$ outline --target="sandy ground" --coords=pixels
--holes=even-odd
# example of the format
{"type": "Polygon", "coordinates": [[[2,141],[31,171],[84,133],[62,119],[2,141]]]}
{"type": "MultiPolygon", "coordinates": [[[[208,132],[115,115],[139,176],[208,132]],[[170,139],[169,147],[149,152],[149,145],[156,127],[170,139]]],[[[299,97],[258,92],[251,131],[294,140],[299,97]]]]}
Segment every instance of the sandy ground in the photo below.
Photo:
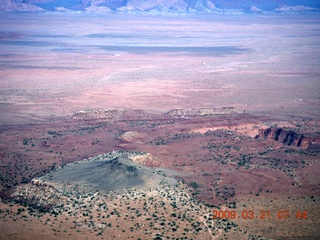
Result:
{"type": "MultiPolygon", "coordinates": [[[[12,185],[43,175],[58,166],[114,150],[128,150],[149,152],[149,159],[135,159],[140,163],[169,168],[179,172],[186,183],[199,187],[192,190],[193,194],[202,200],[226,209],[233,200],[237,202],[239,212],[251,208],[258,212],[262,209],[274,213],[286,207],[293,212],[306,207],[311,217],[301,223],[294,217],[284,221],[263,222],[258,219],[251,221],[240,219],[234,222],[251,233],[274,238],[317,237],[319,202],[318,149],[298,149],[273,141],[253,140],[259,128],[275,125],[293,129],[305,134],[319,135],[319,73],[319,19],[317,15],[267,16],[175,16],[165,17],[143,16],[126,16],[50,15],[45,14],[1,15],[0,31],[16,33],[16,39],[0,39],[0,123],[1,129],[0,151],[1,177],[12,185]],[[211,116],[193,119],[138,121],[92,119],[88,120],[71,118],[75,113],[85,110],[116,109],[142,109],[150,113],[161,114],[177,108],[202,108],[234,107],[242,113],[233,115],[211,116]]],[[[0,209],[9,210],[9,214],[1,212],[2,222],[0,228],[6,239],[28,238],[42,232],[39,238],[57,239],[73,237],[77,239],[93,238],[97,235],[90,227],[81,233],[72,228],[74,219],[56,219],[53,226],[46,224],[43,218],[15,216],[18,205],[2,204],[0,209]],[[68,228],[68,232],[63,232],[62,224],[68,228]]],[[[195,209],[193,213],[205,229],[209,224],[204,215],[198,215],[195,209]]],[[[219,239],[227,231],[217,228],[215,239],[219,239]]],[[[205,231],[201,237],[206,240],[210,231],[205,231]]],[[[139,197],[133,201],[143,202],[143,198],[139,197]]],[[[115,219],[114,224],[126,224],[115,219]]],[[[125,236],[119,228],[116,233],[125,236]]],[[[116,237],[109,232],[106,237],[116,237]]],[[[141,229],[139,236],[145,236],[141,229]]],[[[3,179],[2,188],[6,185],[3,179]]]]}
{"type": "Polygon", "coordinates": [[[49,16],[45,14],[27,15],[17,19],[14,15],[7,15],[0,25],[3,31],[18,32],[21,36],[17,39],[2,39],[0,46],[1,51],[0,86],[1,123],[5,125],[9,123],[27,123],[68,116],[78,111],[86,109],[123,108],[143,109],[158,112],[164,112],[174,108],[191,107],[225,107],[232,106],[249,111],[261,111],[284,116],[318,117],[319,98],[319,42],[318,36],[313,33],[319,28],[318,19],[314,16],[297,16],[293,19],[274,15],[267,18],[260,16],[253,17],[239,16],[231,18],[218,16],[202,17],[133,17],[106,16],[105,18],[95,18],[58,15],[49,16]]]}

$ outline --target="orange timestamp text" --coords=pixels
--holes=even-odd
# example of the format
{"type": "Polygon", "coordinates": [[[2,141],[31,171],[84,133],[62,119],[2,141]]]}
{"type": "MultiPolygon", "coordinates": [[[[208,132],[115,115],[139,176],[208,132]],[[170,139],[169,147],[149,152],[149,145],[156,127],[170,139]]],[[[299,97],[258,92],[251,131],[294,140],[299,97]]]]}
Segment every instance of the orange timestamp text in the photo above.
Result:
{"type": "Polygon", "coordinates": [[[233,210],[213,210],[213,219],[259,219],[264,220],[273,219],[277,219],[281,220],[291,218],[293,217],[297,219],[307,219],[307,212],[308,211],[304,210],[303,211],[299,210],[295,212],[291,212],[288,210],[278,210],[277,212],[273,213],[269,210],[261,210],[257,212],[258,211],[248,210],[242,210],[239,214],[237,211],[233,210]]]}

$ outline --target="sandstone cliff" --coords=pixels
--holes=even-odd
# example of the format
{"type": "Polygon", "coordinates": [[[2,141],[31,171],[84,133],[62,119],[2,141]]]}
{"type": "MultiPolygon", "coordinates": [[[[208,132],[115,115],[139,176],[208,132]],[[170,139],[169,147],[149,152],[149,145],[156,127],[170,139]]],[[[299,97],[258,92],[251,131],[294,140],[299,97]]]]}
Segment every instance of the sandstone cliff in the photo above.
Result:
{"type": "Polygon", "coordinates": [[[266,139],[270,139],[281,142],[285,145],[291,146],[302,147],[306,148],[310,146],[312,142],[312,138],[306,137],[302,134],[299,134],[294,131],[289,129],[278,128],[274,128],[270,127],[272,128],[260,129],[259,130],[259,134],[255,137],[257,138],[266,139]]]}

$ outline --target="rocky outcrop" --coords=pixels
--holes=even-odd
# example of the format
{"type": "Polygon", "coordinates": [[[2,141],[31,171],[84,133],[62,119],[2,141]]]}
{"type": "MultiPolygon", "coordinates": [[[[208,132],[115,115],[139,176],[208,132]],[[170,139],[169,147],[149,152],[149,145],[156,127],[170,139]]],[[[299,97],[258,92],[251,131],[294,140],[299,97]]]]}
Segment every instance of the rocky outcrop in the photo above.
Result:
{"type": "MultiPolygon", "coordinates": [[[[120,151],[116,150],[104,154],[85,159],[82,161],[94,161],[106,159],[111,160],[115,158],[124,157],[128,158],[135,163],[142,165],[144,165],[150,167],[161,167],[159,160],[156,156],[150,153],[145,152],[127,151],[120,151]]],[[[73,163],[68,164],[71,165],[75,163],[73,163]]]]}
{"type": "Polygon", "coordinates": [[[35,179],[35,178],[31,180],[31,184],[36,185],[34,186],[38,186],[49,187],[53,188],[55,187],[47,182],[45,182],[40,179],[35,179]]]}
{"type": "Polygon", "coordinates": [[[162,114],[155,114],[149,113],[143,110],[137,109],[112,109],[90,110],[83,110],[76,113],[73,116],[74,119],[85,120],[96,119],[100,119],[112,123],[120,121],[154,120],[173,119],[185,119],[190,118],[210,116],[220,115],[237,114],[241,114],[245,112],[233,107],[211,108],[207,107],[205,108],[189,108],[173,109],[166,113],[162,114]]]}
{"type": "Polygon", "coordinates": [[[132,109],[134,110],[128,109],[104,109],[100,110],[86,110],[80,111],[73,115],[73,118],[76,119],[86,120],[95,119],[102,119],[106,121],[113,122],[128,120],[150,119],[154,119],[155,115],[151,114],[139,109],[132,109]]]}
{"type": "Polygon", "coordinates": [[[67,197],[63,196],[62,192],[58,191],[53,185],[43,181],[39,179],[33,179],[31,183],[26,184],[17,186],[14,192],[8,197],[13,200],[23,204],[27,204],[28,206],[32,206],[37,209],[44,212],[50,211],[56,212],[59,208],[68,202],[67,197]]]}
{"type": "Polygon", "coordinates": [[[302,134],[299,134],[294,131],[289,129],[278,128],[274,128],[270,127],[272,128],[260,129],[259,128],[259,133],[256,137],[256,138],[265,139],[269,139],[277,141],[289,146],[303,147],[306,148],[310,146],[313,140],[308,137],[306,137],[302,134]]]}
{"type": "Polygon", "coordinates": [[[168,112],[164,115],[168,117],[177,118],[175,119],[182,118],[180,119],[186,118],[203,117],[208,116],[221,115],[236,114],[240,114],[244,112],[233,107],[212,108],[207,107],[208,108],[189,108],[177,109],[173,109],[168,112]]]}

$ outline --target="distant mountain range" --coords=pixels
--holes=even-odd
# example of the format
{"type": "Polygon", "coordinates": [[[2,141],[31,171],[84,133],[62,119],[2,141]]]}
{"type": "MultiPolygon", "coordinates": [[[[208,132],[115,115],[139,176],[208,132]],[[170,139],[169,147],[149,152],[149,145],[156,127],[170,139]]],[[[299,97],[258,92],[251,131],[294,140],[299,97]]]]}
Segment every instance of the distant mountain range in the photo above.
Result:
{"type": "Polygon", "coordinates": [[[277,12],[300,11],[320,11],[320,0],[67,0],[0,0],[0,11],[5,12],[12,11],[16,12],[49,11],[77,11],[100,12],[126,13],[141,14],[188,14],[211,13],[235,13],[250,12],[261,13],[273,11],[277,12]]]}

